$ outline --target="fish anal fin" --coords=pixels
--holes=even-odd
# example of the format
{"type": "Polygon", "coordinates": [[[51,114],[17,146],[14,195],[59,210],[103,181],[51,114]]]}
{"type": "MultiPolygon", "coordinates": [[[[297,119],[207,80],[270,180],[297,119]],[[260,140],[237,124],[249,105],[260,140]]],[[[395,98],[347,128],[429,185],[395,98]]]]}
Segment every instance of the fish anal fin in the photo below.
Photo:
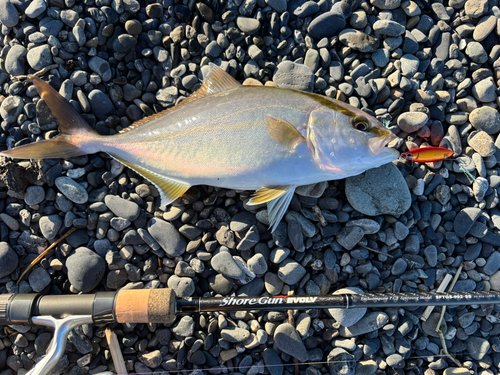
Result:
{"type": "Polygon", "coordinates": [[[261,204],[266,203],[275,199],[286,193],[290,186],[286,185],[282,185],[284,186],[279,186],[263,187],[259,189],[254,193],[250,199],[247,204],[250,205],[257,205],[261,204]]]}
{"type": "Polygon", "coordinates": [[[293,125],[286,121],[280,118],[276,117],[272,115],[266,115],[266,123],[268,132],[271,138],[276,142],[284,145],[290,150],[294,150],[296,146],[302,142],[306,141],[302,135],[293,125]]]}
{"type": "Polygon", "coordinates": [[[149,170],[143,167],[137,166],[127,162],[111,154],[108,154],[112,157],[129,168],[133,170],[140,175],[151,182],[159,191],[161,199],[161,207],[164,207],[183,195],[191,186],[187,183],[163,176],[155,172],[149,170]]]}

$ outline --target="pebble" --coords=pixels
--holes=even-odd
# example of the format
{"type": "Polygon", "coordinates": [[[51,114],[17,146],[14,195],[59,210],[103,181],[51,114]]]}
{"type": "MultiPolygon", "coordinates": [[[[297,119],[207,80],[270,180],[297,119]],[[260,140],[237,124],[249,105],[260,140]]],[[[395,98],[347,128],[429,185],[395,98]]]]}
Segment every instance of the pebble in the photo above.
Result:
{"type": "Polygon", "coordinates": [[[23,102],[22,98],[18,96],[13,95],[8,97],[0,104],[0,117],[8,123],[12,123],[16,121],[18,117],[21,113],[23,109],[23,102]]]}
{"type": "Polygon", "coordinates": [[[187,337],[192,336],[194,332],[195,324],[194,319],[189,315],[184,315],[173,328],[172,331],[175,335],[182,337],[187,337]]]}
{"type": "Polygon", "coordinates": [[[405,28],[397,22],[389,20],[377,20],[373,25],[373,30],[380,34],[391,37],[396,37],[401,35],[405,33],[405,28]]]}
{"type": "Polygon", "coordinates": [[[0,278],[2,278],[9,275],[16,270],[19,262],[18,254],[12,249],[8,243],[4,242],[0,242],[0,278]]]}
{"type": "Polygon", "coordinates": [[[60,192],[68,199],[73,202],[79,204],[85,204],[88,200],[88,195],[87,191],[83,187],[83,186],[76,182],[72,179],[68,177],[59,177],[55,179],[55,183],[60,192]]]}
{"type": "Polygon", "coordinates": [[[2,0],[0,3],[0,23],[7,28],[11,28],[17,25],[19,21],[19,14],[16,8],[12,2],[7,0],[2,0]]]}
{"type": "Polygon", "coordinates": [[[301,362],[306,362],[308,358],[307,350],[302,341],[297,331],[294,326],[288,323],[284,323],[275,328],[273,339],[275,344],[278,349],[287,354],[298,359],[301,362]]]}
{"type": "Polygon", "coordinates": [[[492,78],[490,77],[482,80],[475,84],[472,88],[472,92],[475,98],[481,102],[493,102],[497,98],[495,90],[495,86],[492,78]]]}
{"type": "Polygon", "coordinates": [[[115,112],[113,104],[107,95],[102,92],[102,91],[98,89],[93,89],[88,95],[88,100],[90,104],[92,111],[97,117],[100,120],[105,120],[115,112]]]}
{"type": "Polygon", "coordinates": [[[273,77],[273,81],[278,87],[282,88],[299,90],[306,91],[312,91],[314,86],[314,73],[306,66],[288,61],[284,61],[278,65],[273,77]]]}
{"type": "Polygon", "coordinates": [[[411,197],[406,183],[403,177],[395,165],[390,163],[380,167],[369,170],[361,175],[347,178],[345,186],[346,197],[348,201],[354,209],[366,215],[373,216],[388,214],[396,216],[402,214],[408,210],[411,204],[411,197]],[[384,192],[384,194],[379,193],[384,192]]]}
{"type": "Polygon", "coordinates": [[[261,26],[259,21],[253,18],[250,18],[241,16],[236,19],[236,20],[238,28],[243,32],[247,34],[252,35],[256,33],[260,28],[260,26],[261,26]]]}
{"type": "Polygon", "coordinates": [[[25,72],[25,61],[26,61],[25,57],[28,52],[24,46],[18,44],[14,44],[9,50],[5,59],[5,69],[7,73],[13,76],[23,75],[25,72]]]}
{"type": "Polygon", "coordinates": [[[105,60],[97,56],[93,56],[89,61],[89,68],[94,72],[98,74],[102,79],[105,82],[109,81],[112,77],[112,74],[109,63],[105,60]]]}
{"type": "Polygon", "coordinates": [[[319,40],[323,38],[330,38],[337,35],[340,31],[344,29],[346,25],[346,22],[344,16],[334,13],[336,12],[330,11],[322,14],[314,18],[311,22],[307,30],[309,35],[313,38],[319,40]]]}
{"type": "Polygon", "coordinates": [[[211,259],[211,264],[213,269],[218,272],[227,277],[238,280],[241,280],[245,278],[245,273],[241,268],[236,262],[228,251],[221,251],[211,259]]]}
{"type": "Polygon", "coordinates": [[[472,227],[472,226],[482,212],[481,209],[473,207],[466,207],[459,212],[455,218],[453,224],[453,228],[455,233],[461,238],[465,237],[472,227]]]}
{"type": "Polygon", "coordinates": [[[26,190],[25,197],[24,195],[24,200],[28,206],[34,206],[39,204],[42,203],[45,198],[45,190],[40,186],[29,186],[26,190]]]}
{"type": "Polygon", "coordinates": [[[72,286],[79,291],[86,293],[91,292],[101,281],[103,279],[106,268],[106,263],[104,259],[86,247],[79,247],[68,257],[65,264],[68,271],[68,278],[72,286]]]}
{"type": "Polygon", "coordinates": [[[491,135],[500,132],[500,115],[497,110],[487,106],[482,106],[484,107],[477,108],[472,111],[469,116],[469,120],[472,125],[475,129],[481,130],[491,135]]]}
{"type": "Polygon", "coordinates": [[[346,29],[341,31],[339,35],[339,40],[344,44],[352,48],[361,52],[366,53],[374,52],[378,46],[378,41],[377,39],[362,32],[357,30],[351,29],[346,29]]]}
{"type": "Polygon", "coordinates": [[[31,18],[36,18],[42,14],[46,9],[47,5],[46,4],[43,0],[33,0],[26,9],[25,12],[26,15],[31,18]]]}
{"type": "Polygon", "coordinates": [[[156,218],[152,218],[147,225],[147,229],[149,233],[157,243],[158,243],[168,256],[173,257],[179,256],[183,254],[186,250],[186,242],[177,229],[171,224],[163,220],[156,218]]]}
{"type": "Polygon", "coordinates": [[[114,215],[128,220],[132,223],[138,217],[140,213],[140,209],[136,202],[129,201],[124,199],[113,195],[105,195],[104,202],[108,208],[112,211],[114,215]]]}
{"type": "Polygon", "coordinates": [[[57,235],[59,231],[63,224],[63,219],[58,215],[51,215],[47,216],[43,216],[39,221],[40,230],[43,236],[49,241],[54,239],[57,235]]]}
{"type": "Polygon", "coordinates": [[[222,329],[220,335],[221,333],[221,338],[228,341],[233,343],[237,343],[242,342],[246,340],[250,337],[250,332],[247,330],[241,328],[235,327],[230,328],[222,329]]]}
{"type": "Polygon", "coordinates": [[[397,121],[398,127],[402,130],[407,133],[412,133],[422,128],[428,121],[428,115],[423,112],[405,112],[399,116],[397,121]]]}
{"type": "Polygon", "coordinates": [[[42,267],[37,267],[29,275],[28,279],[30,286],[34,292],[41,292],[50,284],[52,280],[50,276],[46,270],[42,267]]]}
{"type": "Polygon", "coordinates": [[[194,283],[192,279],[188,277],[179,277],[176,275],[171,275],[168,280],[167,286],[175,291],[176,296],[182,298],[186,298],[192,296],[195,291],[195,287],[194,283]]]}
{"type": "Polygon", "coordinates": [[[340,336],[345,337],[353,337],[361,335],[378,330],[382,327],[388,322],[389,318],[386,313],[380,312],[371,312],[366,314],[365,314],[363,318],[353,325],[349,327],[340,326],[339,330],[340,336]]]}
{"type": "Polygon", "coordinates": [[[278,272],[277,274],[280,279],[285,283],[289,285],[294,285],[298,283],[306,273],[306,269],[298,263],[294,261],[289,258],[287,258],[279,264],[278,272]]]}
{"type": "Polygon", "coordinates": [[[40,70],[52,64],[53,59],[48,45],[43,45],[41,46],[34,47],[28,50],[27,55],[27,59],[29,66],[35,70],[40,70]]]}
{"type": "Polygon", "coordinates": [[[466,342],[468,351],[470,356],[474,359],[479,361],[483,359],[487,355],[489,351],[491,346],[487,339],[480,337],[470,336],[466,342]]]}

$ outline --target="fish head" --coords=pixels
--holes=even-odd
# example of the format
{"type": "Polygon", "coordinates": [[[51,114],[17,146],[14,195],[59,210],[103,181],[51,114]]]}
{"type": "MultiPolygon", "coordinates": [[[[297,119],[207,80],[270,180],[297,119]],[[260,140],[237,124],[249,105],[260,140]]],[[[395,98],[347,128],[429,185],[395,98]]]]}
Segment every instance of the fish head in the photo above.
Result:
{"type": "Polygon", "coordinates": [[[386,147],[388,143],[397,137],[380,123],[377,119],[354,107],[334,100],[332,106],[322,106],[312,111],[309,117],[307,128],[307,140],[316,162],[322,170],[330,172],[338,178],[343,178],[361,173],[368,169],[377,167],[390,162],[398,158],[400,154],[394,149],[386,147]]]}

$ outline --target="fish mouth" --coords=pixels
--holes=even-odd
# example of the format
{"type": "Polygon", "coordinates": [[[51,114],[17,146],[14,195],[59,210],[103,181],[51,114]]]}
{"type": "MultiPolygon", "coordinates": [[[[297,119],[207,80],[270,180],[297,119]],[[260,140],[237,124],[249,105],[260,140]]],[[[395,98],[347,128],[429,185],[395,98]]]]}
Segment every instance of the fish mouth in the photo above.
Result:
{"type": "Polygon", "coordinates": [[[387,132],[387,134],[383,136],[373,137],[368,140],[368,145],[372,154],[374,155],[378,155],[386,149],[385,147],[388,143],[397,138],[398,137],[391,132],[387,132]]]}

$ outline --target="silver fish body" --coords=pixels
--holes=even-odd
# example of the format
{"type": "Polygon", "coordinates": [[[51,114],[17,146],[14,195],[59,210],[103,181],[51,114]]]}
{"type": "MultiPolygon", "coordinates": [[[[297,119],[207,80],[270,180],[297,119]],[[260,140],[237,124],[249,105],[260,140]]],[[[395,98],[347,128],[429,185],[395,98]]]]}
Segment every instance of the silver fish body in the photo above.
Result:
{"type": "MultiPolygon", "coordinates": [[[[153,182],[161,192],[162,206],[172,202],[193,185],[208,185],[241,190],[258,190],[249,204],[268,203],[270,223],[274,229],[284,215],[296,186],[352,176],[394,160],[399,156],[398,152],[385,146],[394,136],[376,120],[357,108],[314,94],[268,87],[242,86],[219,68],[213,67],[211,75],[203,87],[184,102],[170,109],[142,120],[114,136],[100,136],[83,125],[79,118],[64,135],[64,124],[73,121],[67,117],[80,117],[76,112],[69,115],[58,108],[63,105],[47,85],[38,80],[34,83],[61,126],[62,134],[59,144],[63,156],[100,152],[107,153],[153,182]]],[[[2,154],[13,157],[51,157],[49,146],[26,145],[2,154]]]]}

